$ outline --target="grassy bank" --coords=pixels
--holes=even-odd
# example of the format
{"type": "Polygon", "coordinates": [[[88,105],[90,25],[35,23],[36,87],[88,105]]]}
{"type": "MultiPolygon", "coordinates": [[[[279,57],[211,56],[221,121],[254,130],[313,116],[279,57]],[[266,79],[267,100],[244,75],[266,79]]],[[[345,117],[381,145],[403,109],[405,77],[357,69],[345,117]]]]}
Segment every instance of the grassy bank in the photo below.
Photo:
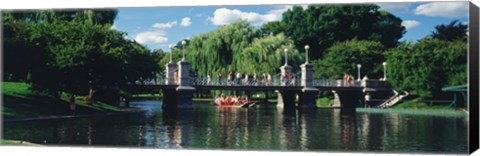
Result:
{"type": "MultiPolygon", "coordinates": [[[[18,118],[37,117],[42,116],[65,115],[71,115],[74,113],[70,110],[69,103],[69,95],[65,94],[61,94],[60,99],[56,99],[46,96],[36,94],[29,90],[30,85],[25,83],[17,82],[2,82],[3,105],[2,112],[4,118],[18,118]]],[[[76,107],[75,114],[86,114],[108,112],[116,112],[121,110],[121,108],[104,103],[100,102],[96,102],[95,104],[91,105],[86,104],[86,102],[83,96],[76,96],[75,99],[76,107]]]]}
{"type": "Polygon", "coordinates": [[[326,97],[322,97],[324,98],[320,98],[316,99],[316,103],[317,107],[330,107],[330,103],[331,104],[335,101],[332,99],[330,99],[326,97]]]}
{"type": "Polygon", "coordinates": [[[432,115],[439,116],[458,117],[468,117],[468,113],[464,111],[458,111],[451,109],[387,109],[367,108],[356,108],[356,112],[369,113],[388,113],[386,114],[393,113],[403,114],[420,115],[427,115],[431,116],[432,115]]]}
{"type": "Polygon", "coordinates": [[[409,100],[402,102],[393,106],[392,109],[404,109],[423,110],[446,110],[444,109],[454,110],[454,108],[450,108],[448,107],[448,103],[432,104],[428,104],[423,101],[427,101],[431,100],[431,98],[427,96],[421,96],[417,95],[418,97],[413,98],[409,100]]]}
{"type": "MultiPolygon", "coordinates": [[[[425,97],[421,97],[413,99],[397,104],[390,108],[392,109],[403,110],[454,110],[454,108],[449,108],[448,105],[443,104],[443,105],[436,104],[430,105],[426,103],[418,101],[425,101],[425,97]]],[[[331,104],[335,101],[332,99],[330,99],[326,97],[324,97],[316,99],[316,103],[317,107],[330,107],[330,103],[331,104]]]]}
{"type": "Polygon", "coordinates": [[[405,102],[401,103],[400,103],[392,107],[392,109],[426,109],[436,110],[449,109],[451,109],[447,107],[449,106],[441,105],[429,105],[425,103],[419,102],[418,102],[416,100],[412,100],[408,101],[405,102]]]}
{"type": "Polygon", "coordinates": [[[40,145],[24,141],[12,140],[1,140],[0,144],[5,145],[20,145],[35,146],[40,146],[40,145]]]}

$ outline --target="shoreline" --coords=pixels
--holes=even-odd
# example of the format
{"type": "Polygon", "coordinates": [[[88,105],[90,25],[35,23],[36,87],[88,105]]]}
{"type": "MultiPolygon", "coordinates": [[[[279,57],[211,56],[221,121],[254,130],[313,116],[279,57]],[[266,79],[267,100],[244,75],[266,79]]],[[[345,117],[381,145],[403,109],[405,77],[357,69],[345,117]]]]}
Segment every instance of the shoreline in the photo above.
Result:
{"type": "Polygon", "coordinates": [[[355,109],[357,112],[366,113],[398,113],[416,115],[431,115],[450,116],[456,116],[469,117],[469,112],[465,110],[452,110],[446,109],[442,110],[436,109],[389,109],[369,108],[357,108],[355,109]]]}
{"type": "MultiPolygon", "coordinates": [[[[3,123],[22,122],[34,121],[49,120],[73,119],[78,118],[88,118],[109,116],[126,115],[136,114],[140,113],[144,113],[147,111],[139,108],[130,107],[132,108],[124,108],[119,111],[110,112],[90,113],[86,113],[67,115],[51,115],[31,117],[17,117],[9,118],[3,117],[3,123]]],[[[442,110],[436,109],[393,109],[391,108],[387,109],[367,108],[363,108],[359,107],[354,109],[358,112],[367,113],[403,113],[412,114],[435,115],[446,115],[465,116],[469,116],[469,112],[465,110],[460,110],[446,109],[442,110]]],[[[341,107],[323,106],[318,106],[317,104],[317,109],[341,109],[341,107]]],[[[195,101],[207,101],[212,99],[210,98],[195,98],[194,102],[195,101]]],[[[276,104],[271,102],[265,103],[259,104],[265,106],[276,106],[276,104]]],[[[137,100],[154,99],[159,99],[157,98],[148,98],[143,97],[139,98],[135,98],[135,102],[137,100]]]]}
{"type": "Polygon", "coordinates": [[[0,141],[0,145],[3,146],[42,146],[42,145],[34,143],[28,141],[20,140],[13,140],[3,139],[0,141]]]}
{"type": "Polygon", "coordinates": [[[100,117],[107,116],[128,115],[135,114],[144,113],[147,111],[142,109],[136,108],[125,108],[120,111],[116,112],[95,113],[80,114],[66,115],[56,115],[42,116],[32,117],[12,118],[6,118],[4,117],[2,122],[4,123],[19,122],[38,121],[43,120],[55,120],[68,119],[85,118],[100,117]]]}

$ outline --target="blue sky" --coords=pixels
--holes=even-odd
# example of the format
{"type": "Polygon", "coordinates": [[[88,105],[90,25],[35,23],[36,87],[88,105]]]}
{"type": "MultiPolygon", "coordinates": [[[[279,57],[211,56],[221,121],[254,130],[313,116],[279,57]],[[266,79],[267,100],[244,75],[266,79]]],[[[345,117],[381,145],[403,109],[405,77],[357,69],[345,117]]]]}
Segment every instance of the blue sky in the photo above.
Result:
{"type": "MultiPolygon", "coordinates": [[[[119,8],[118,15],[112,28],[122,31],[127,32],[129,39],[135,40],[151,49],[162,49],[169,52],[168,45],[173,44],[183,39],[187,39],[199,34],[212,31],[222,25],[228,24],[235,21],[240,18],[250,21],[253,25],[258,27],[267,22],[281,20],[281,13],[293,6],[289,5],[251,5],[247,6],[207,6],[185,7],[167,7],[119,8]]],[[[456,19],[462,22],[468,23],[468,2],[414,2],[402,3],[387,2],[383,3],[377,3],[381,8],[381,10],[387,10],[403,20],[402,24],[408,29],[404,36],[400,41],[415,41],[422,38],[431,33],[436,25],[443,24],[447,24],[456,19]]]]}

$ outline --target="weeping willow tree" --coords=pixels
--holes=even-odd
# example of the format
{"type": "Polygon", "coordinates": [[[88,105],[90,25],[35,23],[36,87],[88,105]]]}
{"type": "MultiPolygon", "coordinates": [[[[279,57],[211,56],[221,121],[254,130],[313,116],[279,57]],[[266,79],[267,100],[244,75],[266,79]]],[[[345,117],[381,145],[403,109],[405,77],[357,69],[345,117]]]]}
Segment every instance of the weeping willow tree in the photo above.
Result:
{"type": "Polygon", "coordinates": [[[237,62],[235,62],[237,67],[242,67],[238,70],[243,73],[251,74],[255,73],[259,74],[264,73],[279,73],[279,67],[285,64],[285,56],[284,49],[287,48],[288,50],[288,64],[293,67],[294,72],[299,72],[299,66],[305,59],[301,55],[295,48],[292,40],[284,36],[283,33],[281,33],[275,36],[271,35],[262,38],[258,38],[254,40],[251,46],[243,50],[237,62]]]}
{"type": "MultiPolygon", "coordinates": [[[[279,73],[279,67],[284,64],[284,49],[289,48],[289,65],[292,65],[298,72],[298,66],[303,59],[295,48],[292,40],[287,38],[282,33],[274,36],[262,36],[260,31],[244,20],[236,21],[238,22],[223,26],[212,32],[201,34],[192,38],[186,47],[186,57],[191,63],[191,68],[199,72],[200,75],[212,74],[212,76],[220,73],[224,75],[230,71],[235,72],[245,73],[250,75],[254,73],[279,73]]],[[[182,52],[179,50],[174,50],[174,57],[182,52]]]]}
{"type": "Polygon", "coordinates": [[[192,69],[196,70],[202,74],[200,75],[205,75],[209,73],[213,75],[220,73],[224,74],[230,71],[239,71],[242,67],[234,63],[241,59],[241,54],[244,49],[250,46],[250,45],[254,39],[261,36],[260,32],[249,23],[243,20],[236,21],[238,22],[223,26],[212,32],[201,34],[192,38],[189,44],[186,48],[186,58],[192,63],[191,65],[192,69]]]}

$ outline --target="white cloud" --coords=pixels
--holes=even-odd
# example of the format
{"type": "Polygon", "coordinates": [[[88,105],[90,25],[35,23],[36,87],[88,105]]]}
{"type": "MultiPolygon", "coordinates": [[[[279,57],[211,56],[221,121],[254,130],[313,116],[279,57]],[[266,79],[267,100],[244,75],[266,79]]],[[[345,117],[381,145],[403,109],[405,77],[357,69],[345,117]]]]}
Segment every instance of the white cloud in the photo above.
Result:
{"type": "Polygon", "coordinates": [[[432,16],[449,17],[463,17],[468,15],[468,2],[430,2],[432,3],[423,4],[418,6],[415,10],[415,14],[418,15],[432,16]]]}
{"type": "Polygon", "coordinates": [[[180,25],[184,27],[187,27],[191,25],[191,23],[192,23],[190,18],[188,17],[186,17],[181,20],[181,24],[180,25]]]}
{"type": "Polygon", "coordinates": [[[162,23],[155,23],[152,27],[160,29],[166,28],[170,28],[176,25],[177,25],[177,21],[170,21],[172,22],[162,23]]]}
{"type": "MultiPolygon", "coordinates": [[[[224,25],[232,23],[240,19],[246,20],[256,26],[259,26],[265,23],[273,21],[277,21],[281,20],[283,12],[284,12],[293,7],[295,5],[279,5],[277,6],[276,6],[265,14],[261,14],[254,12],[244,12],[237,9],[233,9],[221,8],[216,10],[213,17],[208,17],[207,20],[211,22],[215,25],[224,25]]],[[[308,5],[300,5],[303,9],[307,9],[308,5]]]]}
{"type": "Polygon", "coordinates": [[[232,23],[238,20],[239,19],[243,19],[248,21],[255,25],[260,25],[267,22],[273,21],[277,21],[281,19],[281,14],[279,10],[272,10],[267,14],[261,14],[254,12],[243,12],[237,9],[233,9],[233,10],[225,8],[220,8],[215,11],[213,17],[209,17],[209,20],[215,25],[224,25],[232,23]]]}
{"type": "Polygon", "coordinates": [[[162,31],[148,31],[139,33],[135,36],[135,40],[140,43],[143,44],[160,44],[168,42],[168,38],[166,37],[166,33],[162,31]]]}
{"type": "Polygon", "coordinates": [[[418,26],[422,24],[421,23],[417,21],[413,20],[406,20],[402,22],[401,25],[403,25],[407,30],[418,26]]]}

